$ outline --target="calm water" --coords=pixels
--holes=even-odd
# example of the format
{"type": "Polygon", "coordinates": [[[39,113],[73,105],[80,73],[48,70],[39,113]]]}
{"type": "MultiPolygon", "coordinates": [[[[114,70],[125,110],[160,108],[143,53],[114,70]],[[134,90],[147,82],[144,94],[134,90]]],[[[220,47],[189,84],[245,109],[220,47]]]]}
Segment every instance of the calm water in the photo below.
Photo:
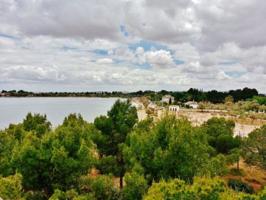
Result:
{"type": "Polygon", "coordinates": [[[64,118],[71,113],[80,113],[86,121],[93,121],[95,117],[106,114],[113,104],[118,98],[86,98],[70,97],[62,98],[58,97],[54,98],[46,97],[43,98],[39,97],[37,98],[31,97],[27,98],[0,98],[0,129],[6,128],[11,123],[17,123],[22,121],[25,117],[28,112],[46,114],[49,121],[55,126],[63,122],[64,118]]]}

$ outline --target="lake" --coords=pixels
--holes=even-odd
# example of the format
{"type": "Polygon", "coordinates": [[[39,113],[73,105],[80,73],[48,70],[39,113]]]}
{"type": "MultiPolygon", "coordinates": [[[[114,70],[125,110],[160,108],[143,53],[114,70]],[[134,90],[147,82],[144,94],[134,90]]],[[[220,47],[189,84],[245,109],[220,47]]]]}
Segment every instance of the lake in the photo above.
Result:
{"type": "Polygon", "coordinates": [[[84,119],[88,121],[93,122],[94,118],[98,116],[107,114],[107,112],[118,98],[96,98],[74,97],[22,97],[18,98],[14,97],[5,97],[0,99],[0,129],[7,128],[10,123],[17,123],[22,122],[28,112],[46,114],[48,119],[54,127],[62,123],[65,117],[72,113],[80,113],[84,119]]]}

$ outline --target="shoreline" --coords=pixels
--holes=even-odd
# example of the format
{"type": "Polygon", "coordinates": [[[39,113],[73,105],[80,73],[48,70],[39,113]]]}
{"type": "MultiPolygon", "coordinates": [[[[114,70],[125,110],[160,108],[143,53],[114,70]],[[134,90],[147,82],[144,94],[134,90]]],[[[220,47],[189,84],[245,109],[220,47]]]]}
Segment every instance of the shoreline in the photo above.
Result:
{"type": "Polygon", "coordinates": [[[96,96],[95,97],[93,96],[0,96],[0,100],[2,97],[3,99],[6,98],[112,98],[125,99],[129,99],[126,97],[115,97],[117,96],[109,97],[102,97],[98,96],[100,97],[96,96]]]}

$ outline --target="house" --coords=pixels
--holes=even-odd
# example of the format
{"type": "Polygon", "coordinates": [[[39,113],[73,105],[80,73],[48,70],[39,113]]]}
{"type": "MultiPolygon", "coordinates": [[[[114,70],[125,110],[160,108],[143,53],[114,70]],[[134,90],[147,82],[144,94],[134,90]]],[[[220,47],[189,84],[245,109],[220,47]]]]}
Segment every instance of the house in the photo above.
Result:
{"type": "Polygon", "coordinates": [[[170,106],[169,107],[169,111],[172,112],[178,112],[180,108],[178,105],[172,105],[170,106]]]}
{"type": "Polygon", "coordinates": [[[190,108],[197,109],[199,106],[197,102],[193,101],[189,101],[184,104],[190,108]]]}
{"type": "Polygon", "coordinates": [[[169,104],[172,104],[174,101],[174,97],[170,95],[164,95],[162,98],[161,102],[169,104]]]}

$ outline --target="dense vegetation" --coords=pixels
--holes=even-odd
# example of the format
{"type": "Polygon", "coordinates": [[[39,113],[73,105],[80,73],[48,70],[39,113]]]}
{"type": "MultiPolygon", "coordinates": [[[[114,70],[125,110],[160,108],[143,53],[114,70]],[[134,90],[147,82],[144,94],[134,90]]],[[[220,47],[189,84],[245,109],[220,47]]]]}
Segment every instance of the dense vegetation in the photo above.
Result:
{"type": "Polygon", "coordinates": [[[266,189],[255,193],[249,186],[236,180],[232,180],[228,183],[219,177],[228,172],[228,165],[238,162],[241,156],[248,163],[266,168],[266,126],[256,130],[246,138],[233,137],[234,122],[219,118],[212,118],[200,127],[193,127],[189,121],[183,118],[177,119],[172,116],[166,116],[157,122],[150,119],[138,122],[136,110],[129,102],[117,101],[106,116],[97,117],[93,123],[86,122],[80,115],[72,114],[66,117],[61,126],[53,128],[45,116],[37,114],[28,114],[21,124],[11,125],[7,129],[0,131],[0,195],[1,199],[34,200],[98,200],[107,199],[114,200],[119,199],[123,200],[152,199],[200,199],[204,200],[235,199],[249,199],[262,200],[266,199],[266,189]]]}
{"type": "Polygon", "coordinates": [[[153,101],[157,101],[161,100],[162,96],[167,94],[174,96],[176,101],[183,102],[193,100],[198,102],[203,101],[214,103],[221,103],[225,102],[226,97],[231,96],[235,102],[254,98],[259,104],[266,104],[266,96],[260,95],[256,89],[247,88],[232,90],[225,92],[218,91],[214,90],[208,91],[204,91],[192,88],[187,91],[182,92],[178,91],[170,91],[162,90],[157,92],[153,91],[146,90],[148,91],[126,92],[118,92],[120,91],[108,92],[104,91],[100,92],[43,92],[37,93],[20,90],[19,91],[13,90],[10,91],[2,90],[1,94],[8,96],[23,97],[27,96],[46,97],[65,97],[69,96],[80,97],[121,97],[125,98],[136,97],[140,97],[145,96],[149,98],[153,101]]]}

